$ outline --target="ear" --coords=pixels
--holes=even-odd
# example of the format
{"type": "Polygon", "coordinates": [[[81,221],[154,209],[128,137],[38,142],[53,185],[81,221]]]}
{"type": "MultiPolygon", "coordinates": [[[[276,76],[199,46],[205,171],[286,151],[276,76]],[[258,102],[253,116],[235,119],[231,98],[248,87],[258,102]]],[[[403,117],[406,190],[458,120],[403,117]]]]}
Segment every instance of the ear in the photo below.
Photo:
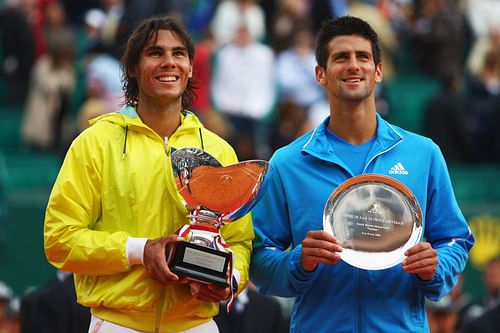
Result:
{"type": "Polygon", "coordinates": [[[316,79],[319,84],[323,86],[326,84],[325,71],[323,68],[318,65],[316,65],[315,69],[315,73],[316,79]]]}
{"type": "Polygon", "coordinates": [[[377,66],[376,64],[375,75],[375,82],[378,83],[382,82],[383,74],[383,67],[381,61],[377,66]]]}
{"type": "Polygon", "coordinates": [[[188,78],[191,79],[193,75],[193,67],[192,62],[189,67],[189,69],[188,78]]]}

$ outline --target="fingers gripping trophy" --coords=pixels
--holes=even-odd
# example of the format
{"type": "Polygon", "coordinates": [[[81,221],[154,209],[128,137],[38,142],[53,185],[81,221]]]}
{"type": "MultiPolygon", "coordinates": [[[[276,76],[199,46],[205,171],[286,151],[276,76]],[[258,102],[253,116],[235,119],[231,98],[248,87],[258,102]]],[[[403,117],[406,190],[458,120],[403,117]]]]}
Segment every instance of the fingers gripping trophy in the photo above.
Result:
{"type": "Polygon", "coordinates": [[[177,274],[202,283],[213,284],[223,287],[228,287],[228,276],[232,276],[233,264],[233,255],[220,233],[220,229],[226,224],[234,221],[242,217],[249,212],[261,197],[268,185],[270,166],[267,161],[259,160],[246,161],[224,167],[215,158],[205,151],[197,148],[182,148],[170,154],[177,188],[182,197],[189,212],[190,224],[182,226],[176,233],[186,240],[166,247],[167,262],[171,271],[177,274]]]}

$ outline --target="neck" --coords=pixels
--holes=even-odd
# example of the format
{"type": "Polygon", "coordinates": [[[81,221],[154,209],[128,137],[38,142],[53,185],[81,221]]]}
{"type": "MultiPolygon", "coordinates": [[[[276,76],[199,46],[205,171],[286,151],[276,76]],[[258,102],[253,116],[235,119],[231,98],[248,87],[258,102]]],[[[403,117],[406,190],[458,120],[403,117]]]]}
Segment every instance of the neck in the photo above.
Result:
{"type": "Polygon", "coordinates": [[[157,133],[161,138],[170,137],[180,125],[181,119],[180,113],[182,108],[180,102],[164,105],[153,104],[146,102],[140,102],[137,106],[137,111],[142,121],[157,133]]]}
{"type": "Polygon", "coordinates": [[[349,143],[358,145],[366,142],[374,136],[376,132],[377,124],[375,108],[375,104],[371,107],[366,107],[363,105],[354,105],[331,105],[330,111],[331,117],[328,126],[334,133],[349,143]]]}

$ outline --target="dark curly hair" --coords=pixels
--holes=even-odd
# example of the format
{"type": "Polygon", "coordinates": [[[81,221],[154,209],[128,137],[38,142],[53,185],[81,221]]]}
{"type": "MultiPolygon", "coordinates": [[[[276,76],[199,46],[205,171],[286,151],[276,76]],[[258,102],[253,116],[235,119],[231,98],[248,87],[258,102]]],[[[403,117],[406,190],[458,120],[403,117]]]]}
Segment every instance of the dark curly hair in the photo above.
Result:
{"type": "MultiPolygon", "coordinates": [[[[123,88],[125,92],[125,104],[132,105],[137,104],[139,90],[136,78],[133,77],[129,74],[134,71],[139,62],[142,51],[148,45],[150,41],[155,40],[158,36],[158,30],[169,30],[176,34],[183,43],[187,49],[189,59],[192,65],[194,59],[195,49],[193,42],[190,35],[182,24],[174,18],[166,16],[148,18],[141,22],[132,33],[128,40],[124,53],[121,59],[123,88]]],[[[189,108],[196,98],[195,88],[193,84],[191,77],[188,81],[186,89],[182,95],[182,105],[183,109],[189,108]]]]}
{"type": "Polygon", "coordinates": [[[317,62],[320,67],[326,68],[328,57],[328,45],[331,40],[338,36],[353,35],[357,35],[367,39],[371,42],[373,56],[375,64],[378,65],[381,61],[380,48],[377,34],[367,22],[359,18],[351,16],[344,16],[323,22],[316,39],[316,49],[315,53],[317,62]]]}

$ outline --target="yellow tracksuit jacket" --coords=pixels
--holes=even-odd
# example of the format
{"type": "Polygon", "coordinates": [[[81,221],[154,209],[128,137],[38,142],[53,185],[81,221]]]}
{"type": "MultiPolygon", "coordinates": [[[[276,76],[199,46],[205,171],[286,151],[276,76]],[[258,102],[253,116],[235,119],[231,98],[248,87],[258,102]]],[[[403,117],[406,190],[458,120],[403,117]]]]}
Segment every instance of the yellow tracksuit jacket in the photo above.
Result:
{"type": "MultiPolygon", "coordinates": [[[[164,140],[140,120],[133,106],[125,106],[118,112],[97,117],[90,127],[78,136],[71,145],[52,190],[46,212],[44,230],[44,247],[49,262],[59,269],[74,272],[78,302],[92,309],[93,314],[105,320],[145,332],[174,332],[196,326],[208,321],[218,312],[218,304],[203,302],[193,299],[187,285],[164,286],[152,279],[142,265],[129,265],[126,253],[126,241],[128,237],[142,237],[152,239],[173,233],[189,221],[175,184],[170,159],[170,152],[174,149],[189,147],[203,148],[223,165],[229,165],[237,162],[237,158],[232,148],[222,139],[205,128],[192,112],[182,111],[182,123],[171,137],[164,140]]],[[[251,218],[249,214],[239,220],[224,226],[221,233],[236,256],[234,266],[240,273],[239,290],[243,289],[247,283],[252,240],[254,236],[251,218]]]]}

